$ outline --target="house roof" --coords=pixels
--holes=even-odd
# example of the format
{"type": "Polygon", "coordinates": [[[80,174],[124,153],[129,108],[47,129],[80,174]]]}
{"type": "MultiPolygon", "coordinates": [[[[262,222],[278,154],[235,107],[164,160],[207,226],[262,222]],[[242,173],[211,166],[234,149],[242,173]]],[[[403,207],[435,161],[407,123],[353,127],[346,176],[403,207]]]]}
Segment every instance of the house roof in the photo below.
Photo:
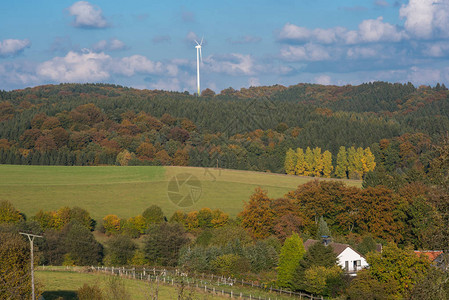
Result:
{"type": "MultiPolygon", "coordinates": [[[[349,244],[345,244],[332,242],[328,245],[332,247],[334,253],[338,256],[345,250],[348,248],[349,248],[358,254],[363,257],[363,255],[362,255],[351,247],[350,246],[349,244]]],[[[304,247],[307,252],[309,248],[316,243],[320,241],[312,239],[311,239],[309,239],[304,242],[304,247]]]]}
{"type": "Polygon", "coordinates": [[[423,250],[421,251],[414,251],[416,255],[420,256],[423,255],[427,257],[430,261],[431,262],[433,262],[437,257],[443,253],[443,251],[441,250],[423,250]]]}

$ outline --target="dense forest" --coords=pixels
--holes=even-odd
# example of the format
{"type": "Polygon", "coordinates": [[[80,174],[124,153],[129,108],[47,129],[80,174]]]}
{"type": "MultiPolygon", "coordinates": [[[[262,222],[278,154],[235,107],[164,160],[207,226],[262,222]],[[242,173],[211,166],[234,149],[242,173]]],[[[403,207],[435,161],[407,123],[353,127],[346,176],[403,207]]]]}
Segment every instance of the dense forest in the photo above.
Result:
{"type": "Polygon", "coordinates": [[[397,84],[375,82],[354,86],[326,86],[310,84],[300,84],[288,87],[278,85],[237,90],[229,88],[217,94],[210,90],[204,90],[200,98],[188,93],[168,92],[156,90],[140,90],[108,84],[71,84],[49,85],[11,91],[0,91],[0,163],[14,164],[65,165],[167,165],[218,166],[224,168],[243,169],[283,173],[286,153],[291,148],[316,148],[330,152],[335,166],[340,147],[370,148],[378,166],[390,171],[406,172],[412,165],[425,173],[432,156],[432,147],[449,128],[449,92],[444,85],[415,87],[411,84],[397,84]]]}

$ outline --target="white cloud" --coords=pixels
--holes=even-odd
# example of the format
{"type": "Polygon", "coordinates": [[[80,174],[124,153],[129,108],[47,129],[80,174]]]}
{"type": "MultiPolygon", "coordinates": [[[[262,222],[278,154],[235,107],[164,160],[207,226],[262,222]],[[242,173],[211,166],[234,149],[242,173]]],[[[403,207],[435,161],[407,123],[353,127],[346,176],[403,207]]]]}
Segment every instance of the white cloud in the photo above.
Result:
{"type": "Polygon", "coordinates": [[[123,50],[127,48],[124,42],[121,41],[115,38],[108,40],[101,40],[94,44],[92,47],[93,50],[99,52],[106,51],[110,51],[123,50]]]}
{"type": "Polygon", "coordinates": [[[311,38],[311,32],[308,28],[298,26],[287,22],[281,30],[278,36],[279,40],[292,40],[300,42],[304,42],[311,38]]]}
{"type": "Polygon", "coordinates": [[[6,39],[2,41],[0,41],[0,56],[8,56],[15,55],[21,52],[26,48],[29,48],[31,44],[29,40],[27,39],[22,40],[14,39],[6,39]]]}
{"type": "Polygon", "coordinates": [[[315,83],[323,85],[331,85],[332,83],[331,77],[327,75],[321,75],[316,77],[315,76],[314,81],[315,83]]]}
{"type": "Polygon", "coordinates": [[[231,44],[238,44],[236,45],[243,44],[251,44],[260,42],[262,40],[261,38],[256,36],[246,35],[247,36],[243,36],[235,40],[229,39],[227,39],[227,43],[228,42],[231,44]]]}
{"type": "Polygon", "coordinates": [[[167,79],[162,79],[156,82],[157,83],[150,84],[151,89],[155,89],[169,91],[180,91],[181,89],[180,81],[176,78],[171,78],[167,79]]]}
{"type": "Polygon", "coordinates": [[[405,29],[419,38],[431,38],[435,32],[444,36],[448,36],[449,32],[449,4],[447,0],[410,0],[408,4],[402,6],[400,10],[400,17],[405,18],[405,29]]]}
{"type": "Polygon", "coordinates": [[[255,65],[254,60],[251,55],[246,55],[237,53],[233,53],[225,56],[211,56],[204,59],[205,67],[208,71],[219,73],[225,73],[231,75],[251,75],[255,73],[255,65]]]}
{"type": "Polygon", "coordinates": [[[336,43],[349,44],[353,44],[363,42],[397,41],[399,41],[407,36],[395,26],[388,23],[384,23],[382,17],[365,20],[359,24],[359,28],[358,31],[352,31],[342,27],[336,27],[327,29],[317,28],[312,30],[292,24],[288,23],[282,28],[278,35],[278,39],[287,43],[292,42],[301,43],[312,42],[322,44],[332,44],[336,43]]]}
{"type": "Polygon", "coordinates": [[[104,28],[109,25],[104,17],[100,8],[94,6],[86,1],[78,1],[68,8],[69,14],[75,17],[73,24],[75,27],[88,28],[104,28]]]}
{"type": "Polygon", "coordinates": [[[103,52],[98,53],[86,51],[81,53],[71,51],[64,57],[56,57],[50,60],[40,64],[37,68],[37,74],[45,78],[58,82],[90,82],[101,81],[109,78],[113,75],[133,76],[137,74],[164,74],[170,76],[176,76],[179,70],[175,64],[164,64],[160,62],[154,62],[143,56],[137,55],[115,59],[103,52]]]}
{"type": "Polygon", "coordinates": [[[449,54],[449,43],[447,42],[438,42],[436,43],[435,43],[427,45],[423,51],[423,54],[433,57],[441,57],[445,56],[449,54]]]}
{"type": "Polygon", "coordinates": [[[119,60],[116,60],[112,65],[112,69],[116,74],[120,74],[128,76],[132,76],[137,73],[154,74],[162,73],[164,70],[164,65],[160,62],[154,62],[141,55],[134,55],[129,57],[125,57],[119,60]]]}
{"type": "Polygon", "coordinates": [[[59,82],[82,82],[99,81],[104,80],[110,77],[109,73],[106,69],[111,60],[110,56],[103,53],[95,53],[91,52],[83,53],[78,53],[71,51],[64,57],[56,57],[39,65],[37,69],[37,74],[43,77],[59,82]]]}
{"type": "Polygon", "coordinates": [[[371,47],[352,47],[347,50],[346,55],[348,58],[353,59],[358,59],[371,58],[378,57],[378,52],[375,48],[371,47]]]}
{"type": "Polygon", "coordinates": [[[8,62],[0,64],[0,89],[8,88],[12,86],[16,87],[21,88],[25,85],[28,85],[38,83],[38,78],[35,74],[35,65],[25,62],[18,63],[16,62],[8,62]]]}
{"type": "Polygon", "coordinates": [[[404,33],[400,32],[395,26],[388,23],[384,23],[382,17],[378,17],[377,19],[364,20],[359,26],[359,37],[361,41],[366,42],[392,41],[396,42],[401,40],[404,36],[404,33]]]}
{"type": "Polygon", "coordinates": [[[201,42],[201,38],[199,38],[197,34],[191,31],[186,35],[185,39],[184,37],[184,42],[189,45],[195,45],[195,41],[201,42]]]}
{"type": "Polygon", "coordinates": [[[319,61],[330,60],[331,56],[327,49],[326,49],[320,45],[309,43],[303,46],[288,46],[282,49],[281,50],[281,58],[292,61],[319,61]]]}
{"type": "Polygon", "coordinates": [[[431,84],[442,81],[441,80],[442,74],[442,71],[437,69],[425,69],[417,67],[412,67],[408,73],[408,80],[416,84],[431,84]]]}
{"type": "Polygon", "coordinates": [[[387,1],[383,0],[376,0],[375,3],[375,5],[382,7],[388,7],[389,5],[389,3],[387,1]]]}

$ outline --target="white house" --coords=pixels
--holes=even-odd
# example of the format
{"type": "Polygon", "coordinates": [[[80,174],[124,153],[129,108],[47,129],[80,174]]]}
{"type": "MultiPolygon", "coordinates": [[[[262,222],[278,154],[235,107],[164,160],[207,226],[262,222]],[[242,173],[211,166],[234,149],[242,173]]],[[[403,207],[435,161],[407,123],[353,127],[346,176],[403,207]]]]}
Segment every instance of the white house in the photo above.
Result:
{"type": "MultiPolygon", "coordinates": [[[[365,258],[359,253],[353,249],[349,246],[351,245],[332,242],[328,242],[330,243],[325,243],[325,245],[332,248],[334,253],[336,254],[338,259],[338,263],[346,272],[355,274],[354,273],[360,270],[369,266],[365,258]]],[[[318,240],[308,239],[304,244],[305,250],[308,251],[309,247],[318,242],[323,242],[318,240]]]]}

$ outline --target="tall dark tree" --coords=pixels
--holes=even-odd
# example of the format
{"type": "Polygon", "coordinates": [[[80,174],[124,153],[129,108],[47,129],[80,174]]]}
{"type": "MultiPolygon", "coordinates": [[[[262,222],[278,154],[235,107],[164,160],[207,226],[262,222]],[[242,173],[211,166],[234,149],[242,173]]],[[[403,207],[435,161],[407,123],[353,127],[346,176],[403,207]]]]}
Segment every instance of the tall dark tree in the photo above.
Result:
{"type": "Polygon", "coordinates": [[[183,227],[177,223],[161,223],[150,227],[149,233],[144,243],[144,251],[147,258],[153,263],[164,266],[175,266],[179,256],[179,252],[183,245],[185,245],[189,240],[183,227]]]}

